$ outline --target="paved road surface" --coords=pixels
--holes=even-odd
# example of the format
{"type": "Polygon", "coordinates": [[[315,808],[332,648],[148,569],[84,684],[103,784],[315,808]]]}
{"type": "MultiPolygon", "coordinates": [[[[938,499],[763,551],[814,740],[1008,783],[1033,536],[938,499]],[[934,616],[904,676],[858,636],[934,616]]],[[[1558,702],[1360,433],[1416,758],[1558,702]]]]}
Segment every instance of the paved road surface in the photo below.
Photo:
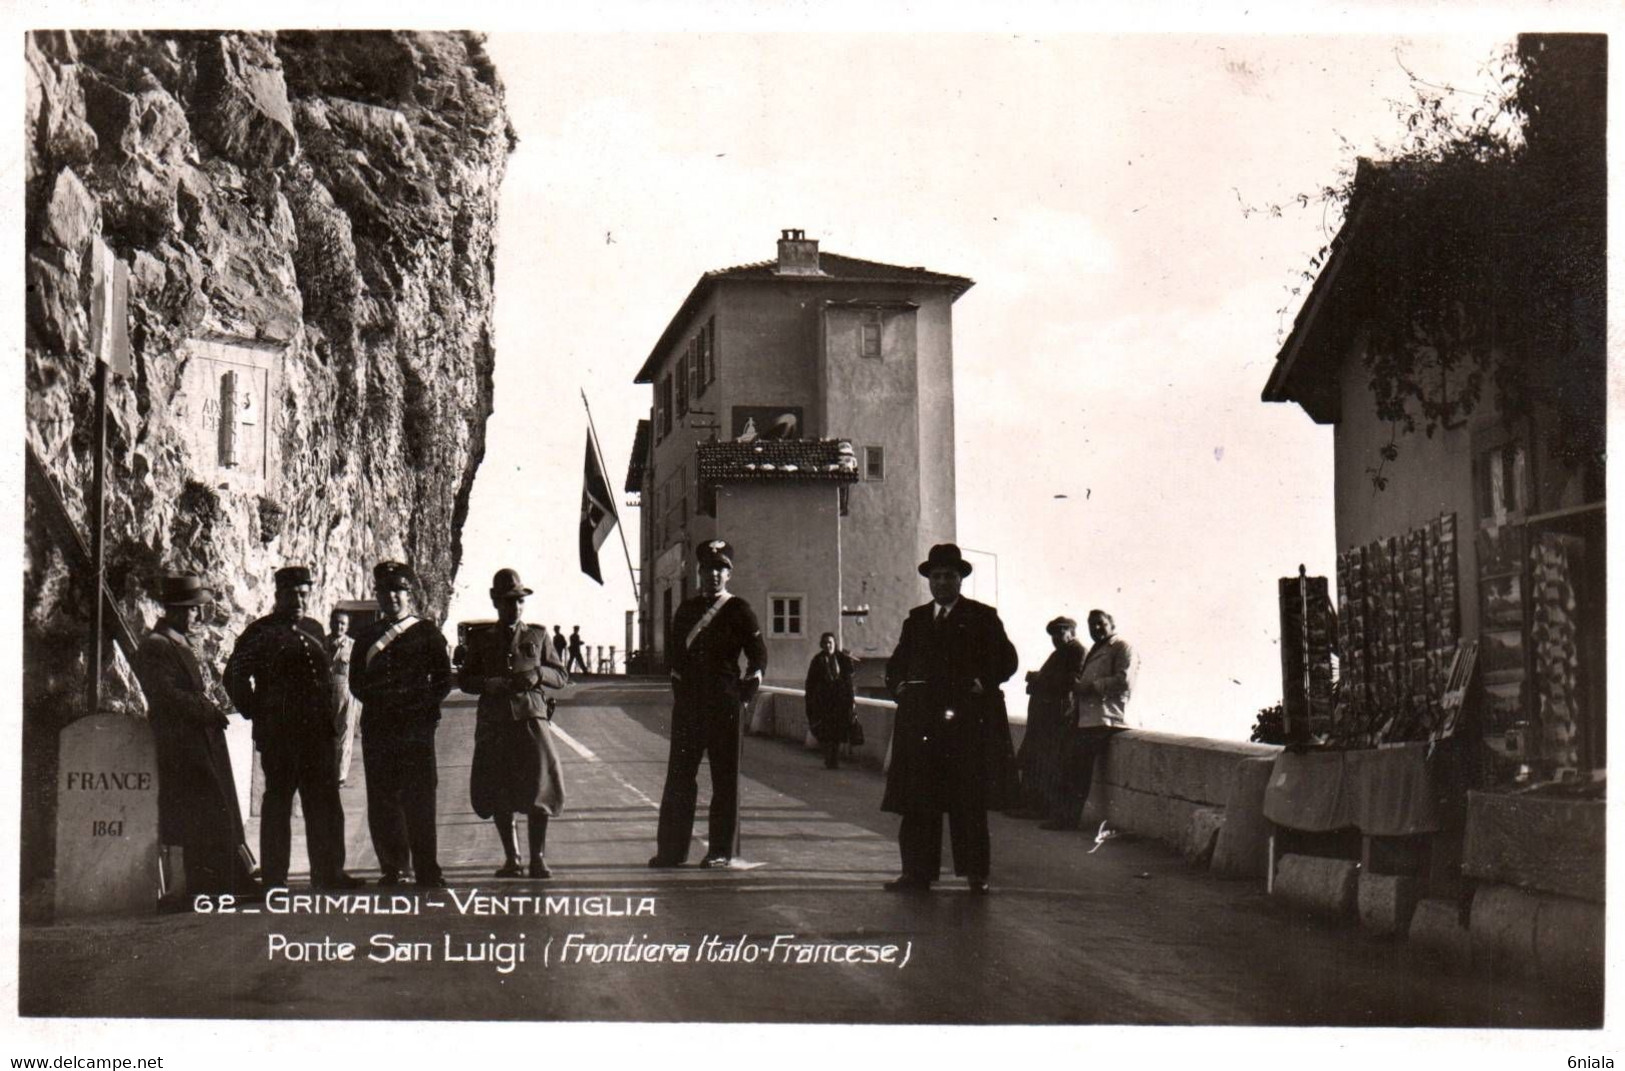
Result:
{"type": "MultiPolygon", "coordinates": [[[[454,889],[418,895],[414,914],[312,913],[193,915],[25,927],[20,946],[20,1011],[26,1015],[270,1018],[345,1018],[932,1023],[1289,1024],[1538,1027],[1595,1025],[1601,1004],[1445,971],[1414,950],[1287,914],[1251,883],[1213,880],[1154,843],[1118,838],[1089,853],[1090,839],[994,815],[994,894],[978,899],[953,880],[926,897],[885,894],[879,884],[896,873],[895,818],[878,811],[882,780],[871,771],[823,769],[816,754],[779,740],[747,739],[742,794],[745,871],[647,870],[666,759],[667,692],[655,684],[630,682],[582,684],[559,705],[569,809],[550,829],[551,882],[494,879],[501,852],[493,828],[467,809],[467,776],[472,744],[473,702],[454,694],[439,732],[441,858],[454,889]],[[685,947],[688,962],[616,962],[657,945],[685,947]],[[316,956],[345,942],[355,944],[354,961],[289,960],[294,945],[316,956]],[[562,900],[568,912],[525,913],[543,893],[562,900]],[[838,953],[894,963],[818,962],[838,953]],[[417,956],[377,962],[401,946],[417,956]]],[[[351,870],[377,876],[364,821],[364,788],[358,778],[344,790],[351,870]]],[[[702,770],[700,833],[708,795],[702,770]]],[[[296,820],[295,865],[304,858],[296,820]]]]}

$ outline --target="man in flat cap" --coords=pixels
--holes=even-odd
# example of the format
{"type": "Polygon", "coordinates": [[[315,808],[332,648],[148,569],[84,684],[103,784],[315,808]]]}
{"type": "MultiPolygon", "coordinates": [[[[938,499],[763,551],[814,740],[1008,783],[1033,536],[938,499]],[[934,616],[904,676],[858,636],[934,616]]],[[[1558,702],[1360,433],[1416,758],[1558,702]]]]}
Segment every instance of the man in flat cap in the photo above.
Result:
{"type": "Polygon", "coordinates": [[[700,593],[682,602],[673,618],[667,645],[674,696],[670,754],[658,825],[658,851],[648,864],[656,868],[677,867],[687,861],[698,794],[698,770],[702,756],[709,756],[712,790],[709,814],[709,846],[701,867],[729,867],[737,852],[738,816],[738,779],[742,706],[755,692],[765,673],[767,654],[755,613],[746,601],[726,591],[733,567],[733,548],[724,540],[711,540],[697,548],[700,593]],[[743,679],[740,674],[739,659],[742,654],[748,661],[743,679]]]}
{"type": "Polygon", "coordinates": [[[1072,693],[1087,650],[1077,638],[1077,621],[1061,615],[1045,626],[1054,649],[1039,670],[1027,673],[1026,688],[1029,697],[1027,722],[1018,756],[1021,779],[1021,809],[1013,814],[1019,817],[1048,819],[1056,813],[1061,801],[1062,765],[1061,757],[1068,733],[1068,719],[1072,693]]]}
{"type": "Polygon", "coordinates": [[[493,818],[506,858],[496,877],[523,877],[512,820],[516,811],[527,814],[528,876],[537,879],[552,877],[544,859],[548,819],[563,810],[565,790],[561,764],[553,740],[544,688],[561,689],[566,683],[565,668],[550,643],[545,626],[528,625],[521,620],[525,598],[533,594],[513,568],[503,568],[496,572],[489,593],[499,621],[469,628],[457,681],[463,692],[479,696],[470,782],[471,804],[481,818],[493,818]]]}
{"type": "Polygon", "coordinates": [[[298,793],[303,808],[313,885],[323,889],[348,889],[365,883],[345,873],[344,818],[338,790],[336,741],[342,730],[331,692],[328,657],[321,625],[304,614],[313,590],[310,569],[291,565],[275,572],[275,601],[272,613],[251,623],[239,638],[226,667],[225,686],[235,705],[254,725],[253,736],[266,778],[261,810],[261,868],[266,887],[287,885],[291,846],[291,815],[294,793],[298,793]]]}
{"type": "Polygon", "coordinates": [[[903,874],[884,886],[889,891],[927,891],[940,874],[942,817],[948,816],[955,873],[967,878],[972,893],[986,894],[990,869],[990,849],[986,810],[1006,791],[1014,766],[1007,715],[999,686],[1016,672],[1019,659],[994,608],[960,595],[962,582],[973,570],[954,543],[934,545],[917,571],[928,580],[933,601],[910,611],[886,670],[887,684],[899,703],[882,809],[903,815],[898,835],[903,874]]]}
{"type": "Polygon", "coordinates": [[[441,715],[440,705],[453,686],[447,643],[436,625],[413,614],[414,575],[406,564],[387,560],[374,567],[374,584],[381,617],[357,635],[350,671],[350,690],[361,702],[362,753],[366,784],[369,830],[381,869],[380,885],[398,886],[409,868],[421,887],[446,887],[437,858],[435,732],[441,715]]]}
{"type": "Polygon", "coordinates": [[[1093,641],[1072,688],[1074,700],[1062,757],[1063,767],[1062,800],[1055,816],[1039,828],[1054,830],[1077,830],[1092,784],[1094,768],[1112,736],[1127,727],[1126,710],[1137,674],[1137,658],[1130,644],[1117,635],[1113,615],[1097,608],[1088,614],[1088,628],[1093,641]]]}
{"type": "MultiPolygon", "coordinates": [[[[157,594],[164,613],[135,653],[134,668],[149,704],[159,767],[159,808],[160,844],[182,848],[187,896],[230,894],[246,899],[259,894],[245,850],[245,837],[225,735],[228,713],[210,697],[199,661],[187,635],[214,597],[198,577],[188,574],[162,577],[157,594]]],[[[167,892],[164,907],[185,907],[178,889],[167,892]]]]}

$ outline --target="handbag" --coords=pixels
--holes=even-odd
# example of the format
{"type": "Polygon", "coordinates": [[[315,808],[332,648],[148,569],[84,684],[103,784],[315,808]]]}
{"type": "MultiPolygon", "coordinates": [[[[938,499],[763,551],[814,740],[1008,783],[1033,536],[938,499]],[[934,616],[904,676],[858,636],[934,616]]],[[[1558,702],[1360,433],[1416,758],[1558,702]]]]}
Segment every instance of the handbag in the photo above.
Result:
{"type": "Polygon", "coordinates": [[[856,747],[862,746],[865,742],[865,736],[861,722],[854,716],[851,721],[849,726],[848,741],[849,745],[856,747]]]}

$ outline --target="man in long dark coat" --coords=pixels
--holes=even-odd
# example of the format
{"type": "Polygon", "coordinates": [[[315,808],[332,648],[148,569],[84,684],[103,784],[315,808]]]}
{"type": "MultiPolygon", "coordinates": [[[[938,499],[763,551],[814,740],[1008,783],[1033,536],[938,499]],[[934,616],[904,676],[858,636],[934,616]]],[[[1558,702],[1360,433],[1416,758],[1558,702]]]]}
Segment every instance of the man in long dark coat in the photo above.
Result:
{"type": "Polygon", "coordinates": [[[337,741],[342,730],[331,691],[329,659],[321,626],[303,613],[311,598],[312,578],[308,567],[290,566],[276,571],[274,612],[251,623],[240,636],[226,667],[225,686],[235,705],[254,725],[253,737],[261,758],[266,783],[261,808],[261,868],[267,887],[287,884],[291,845],[291,812],[295,792],[303,805],[312,882],[319,889],[349,889],[365,883],[345,873],[344,817],[339,795],[337,741]]]}
{"type": "Polygon", "coordinates": [[[680,867],[688,857],[698,792],[697,779],[701,758],[709,755],[712,789],[709,818],[709,847],[701,867],[728,867],[733,863],[738,833],[738,778],[742,705],[754,694],[765,672],[767,655],[756,616],[748,603],[725,590],[733,565],[733,548],[725,541],[715,539],[697,548],[701,593],[682,602],[674,617],[668,642],[674,700],[670,753],[657,833],[658,849],[648,865],[655,868],[680,867]],[[739,660],[742,653],[748,662],[744,677],[740,677],[739,660]]]}
{"type": "Polygon", "coordinates": [[[557,658],[544,627],[524,624],[521,617],[525,598],[534,592],[523,584],[517,571],[506,567],[496,573],[489,593],[500,619],[494,624],[471,627],[466,639],[458,677],[459,688],[479,697],[470,780],[471,804],[481,818],[493,818],[505,853],[505,864],[495,872],[497,877],[522,876],[512,819],[516,812],[526,812],[529,855],[528,877],[541,879],[553,876],[544,859],[548,819],[564,809],[565,786],[551,728],[544,688],[561,689],[566,682],[565,668],[557,658]]]}
{"type": "Polygon", "coordinates": [[[1069,728],[1067,720],[1072,694],[1087,651],[1076,636],[1078,622],[1062,615],[1045,626],[1054,648],[1040,669],[1027,675],[1028,717],[1018,757],[1022,786],[1022,809],[1017,816],[1048,819],[1061,807],[1063,755],[1069,728]]]}
{"type": "MultiPolygon", "coordinates": [[[[191,896],[229,893],[245,899],[259,894],[244,850],[245,836],[225,735],[229,716],[209,695],[196,654],[186,636],[213,596],[195,575],[162,577],[158,596],[165,609],[161,618],[139,647],[133,665],[148,702],[159,763],[160,843],[183,848],[186,893],[191,896]]],[[[170,905],[184,904],[177,896],[170,905]]]]}
{"type": "Polygon", "coordinates": [[[820,639],[820,653],[814,656],[809,666],[805,683],[805,707],[810,729],[820,745],[826,768],[838,768],[839,747],[847,741],[854,714],[853,658],[845,652],[836,650],[836,639],[833,633],[825,632],[820,639]]]}
{"type": "Polygon", "coordinates": [[[929,580],[933,601],[910,611],[885,674],[898,706],[882,810],[903,815],[898,835],[903,875],[884,886],[890,891],[926,891],[940,874],[942,817],[948,816],[955,873],[967,878],[972,893],[987,893],[991,859],[986,810],[1001,804],[1013,781],[1014,765],[1007,714],[999,686],[1016,672],[1019,659],[994,608],[959,595],[963,580],[973,569],[954,544],[936,544],[917,571],[929,580]]]}
{"type": "Polygon", "coordinates": [[[381,617],[357,636],[350,669],[350,690],[362,702],[361,727],[369,829],[381,869],[380,886],[400,885],[410,867],[419,886],[442,888],[446,884],[437,859],[435,734],[441,714],[440,706],[452,687],[450,658],[445,639],[436,625],[412,613],[416,578],[407,564],[387,560],[374,567],[374,584],[381,617]]]}

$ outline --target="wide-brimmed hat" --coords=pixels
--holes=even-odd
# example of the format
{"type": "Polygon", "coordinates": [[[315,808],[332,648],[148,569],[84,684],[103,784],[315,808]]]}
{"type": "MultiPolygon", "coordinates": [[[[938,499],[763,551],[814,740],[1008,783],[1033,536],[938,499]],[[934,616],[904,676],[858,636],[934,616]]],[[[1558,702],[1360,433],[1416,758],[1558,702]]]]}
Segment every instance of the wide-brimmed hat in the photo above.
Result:
{"type": "Polygon", "coordinates": [[[733,565],[734,548],[725,540],[716,539],[700,544],[696,552],[696,556],[699,566],[703,568],[719,565],[732,569],[733,565]]]}
{"type": "Polygon", "coordinates": [[[160,577],[158,584],[158,601],[166,606],[201,606],[211,604],[214,600],[212,592],[204,586],[200,578],[191,574],[180,574],[160,577]]]}
{"type": "Polygon", "coordinates": [[[384,590],[397,590],[412,591],[417,580],[408,564],[397,561],[384,561],[377,564],[373,571],[374,582],[377,587],[384,590]]]}
{"type": "Polygon", "coordinates": [[[1046,625],[1046,632],[1053,634],[1062,629],[1070,629],[1075,631],[1079,624],[1072,618],[1065,616],[1058,616],[1046,625]]]}
{"type": "Polygon", "coordinates": [[[494,575],[490,592],[491,598],[501,598],[524,597],[534,594],[532,589],[523,585],[518,572],[510,568],[503,568],[498,570],[494,575]]]}
{"type": "Polygon", "coordinates": [[[922,577],[929,577],[931,571],[936,568],[949,568],[956,569],[962,578],[970,575],[973,570],[972,565],[964,559],[958,546],[952,543],[935,545],[931,548],[925,561],[919,564],[918,571],[922,577]]]}
{"type": "Polygon", "coordinates": [[[280,590],[303,585],[311,585],[313,581],[310,569],[305,566],[286,566],[274,572],[275,588],[280,590]]]}

